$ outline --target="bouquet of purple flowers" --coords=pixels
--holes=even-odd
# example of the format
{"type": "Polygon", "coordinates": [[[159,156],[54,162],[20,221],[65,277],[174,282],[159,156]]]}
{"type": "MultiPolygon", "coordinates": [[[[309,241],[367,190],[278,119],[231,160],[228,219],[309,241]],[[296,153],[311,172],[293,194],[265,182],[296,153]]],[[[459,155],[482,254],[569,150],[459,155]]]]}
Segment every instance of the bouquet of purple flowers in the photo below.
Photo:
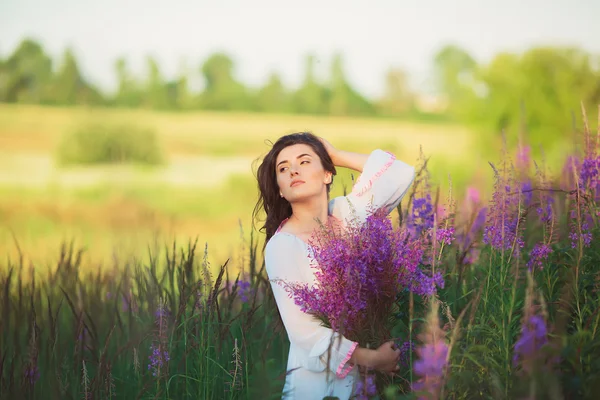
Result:
{"type": "Polygon", "coordinates": [[[323,224],[310,242],[311,252],[310,257],[316,280],[314,285],[290,282],[285,283],[286,289],[304,312],[314,315],[329,327],[362,346],[368,345],[373,348],[390,339],[392,326],[396,312],[395,308],[399,293],[406,290],[425,296],[432,295],[436,290],[436,286],[443,287],[444,282],[440,272],[430,276],[420,268],[425,255],[425,247],[421,236],[415,236],[405,227],[394,229],[386,212],[378,211],[369,214],[364,224],[354,218],[344,230],[337,229],[331,224],[323,224]]]}

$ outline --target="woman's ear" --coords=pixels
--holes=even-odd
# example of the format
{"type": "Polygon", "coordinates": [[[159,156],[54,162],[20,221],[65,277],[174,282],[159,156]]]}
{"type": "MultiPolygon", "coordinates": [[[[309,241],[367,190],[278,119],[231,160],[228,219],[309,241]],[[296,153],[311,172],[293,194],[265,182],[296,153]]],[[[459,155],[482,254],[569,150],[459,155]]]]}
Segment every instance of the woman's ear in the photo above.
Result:
{"type": "Polygon", "coordinates": [[[332,174],[330,173],[326,173],[325,184],[330,184],[332,181],[332,174]]]}

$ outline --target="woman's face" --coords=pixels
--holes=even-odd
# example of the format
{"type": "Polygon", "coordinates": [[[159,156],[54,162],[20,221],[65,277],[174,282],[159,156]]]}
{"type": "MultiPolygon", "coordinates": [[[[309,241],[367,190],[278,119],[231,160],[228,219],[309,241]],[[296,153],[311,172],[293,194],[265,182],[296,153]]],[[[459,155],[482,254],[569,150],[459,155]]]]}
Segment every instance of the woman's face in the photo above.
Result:
{"type": "Polygon", "coordinates": [[[310,146],[305,144],[296,144],[284,148],[278,155],[276,161],[276,170],[277,182],[281,193],[286,200],[291,203],[312,197],[322,195],[322,193],[327,191],[326,185],[331,182],[332,174],[324,169],[320,159],[310,146]]]}

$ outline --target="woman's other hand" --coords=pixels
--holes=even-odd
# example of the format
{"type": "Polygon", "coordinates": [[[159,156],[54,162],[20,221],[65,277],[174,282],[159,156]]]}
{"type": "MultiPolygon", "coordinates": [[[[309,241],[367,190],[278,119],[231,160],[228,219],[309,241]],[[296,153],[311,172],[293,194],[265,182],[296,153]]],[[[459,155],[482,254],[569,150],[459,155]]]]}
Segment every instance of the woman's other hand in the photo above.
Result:
{"type": "Polygon", "coordinates": [[[396,348],[393,341],[390,341],[383,344],[378,348],[375,351],[373,363],[373,368],[385,373],[392,374],[398,371],[399,369],[400,350],[396,348]]]}

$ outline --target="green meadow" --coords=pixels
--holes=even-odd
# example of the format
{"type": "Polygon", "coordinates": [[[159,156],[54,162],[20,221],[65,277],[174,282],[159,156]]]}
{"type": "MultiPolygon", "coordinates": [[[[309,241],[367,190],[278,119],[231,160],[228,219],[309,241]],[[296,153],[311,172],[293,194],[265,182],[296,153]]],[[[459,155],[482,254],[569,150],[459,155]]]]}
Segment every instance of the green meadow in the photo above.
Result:
{"type": "MultiPolygon", "coordinates": [[[[459,192],[473,179],[488,183],[491,179],[481,152],[475,151],[476,141],[471,131],[458,125],[363,118],[208,112],[168,112],[75,107],[47,107],[2,104],[0,111],[0,253],[13,257],[19,254],[39,262],[55,258],[61,243],[73,241],[75,246],[85,248],[84,264],[109,261],[116,253],[124,256],[143,253],[150,244],[195,238],[208,245],[212,263],[221,263],[233,255],[252,228],[251,213],[257,198],[257,189],[254,175],[260,159],[279,136],[296,131],[309,131],[326,138],[341,149],[366,153],[378,148],[391,151],[407,162],[417,163],[421,149],[426,157],[431,157],[429,166],[433,178],[446,193],[450,174],[453,188],[459,192]],[[59,161],[58,149],[69,133],[91,124],[124,124],[153,131],[164,160],[158,165],[127,163],[62,165],[59,161]]],[[[342,195],[356,177],[352,171],[339,169],[332,195],[342,195]]]]}

